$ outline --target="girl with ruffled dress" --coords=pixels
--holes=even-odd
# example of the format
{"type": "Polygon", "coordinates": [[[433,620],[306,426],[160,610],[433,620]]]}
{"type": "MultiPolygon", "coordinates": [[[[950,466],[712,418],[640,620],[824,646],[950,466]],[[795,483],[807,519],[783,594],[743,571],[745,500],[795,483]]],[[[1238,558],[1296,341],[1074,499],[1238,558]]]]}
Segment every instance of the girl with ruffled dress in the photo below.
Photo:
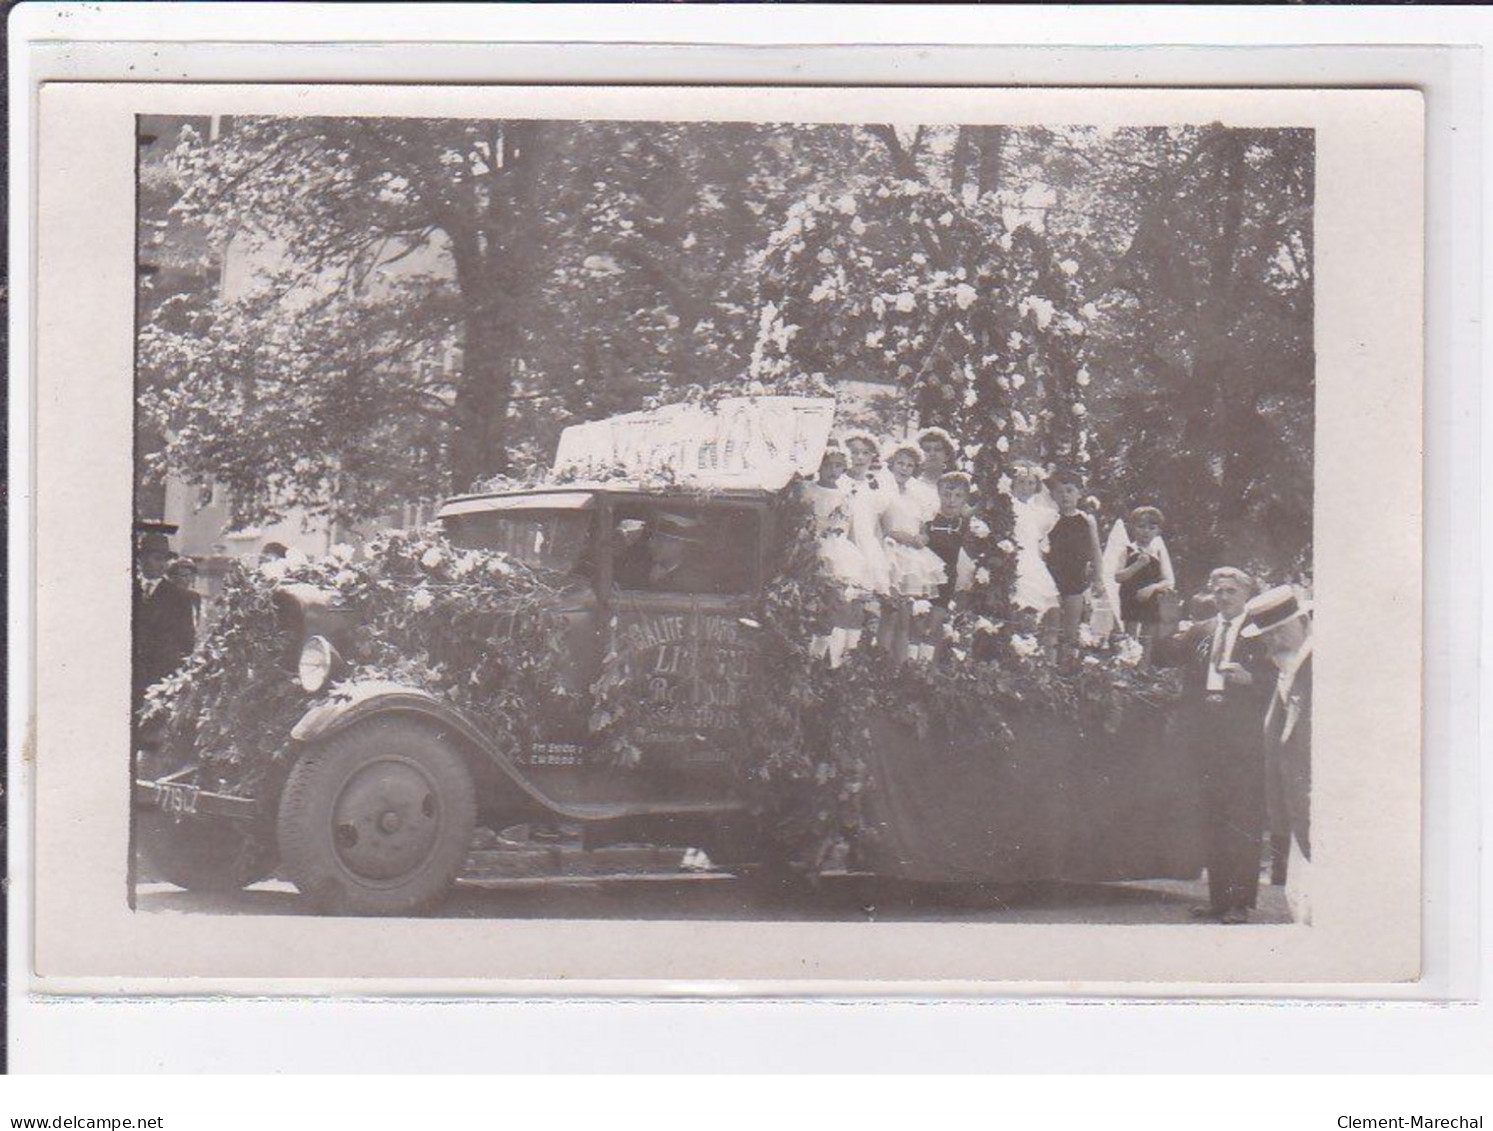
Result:
{"type": "Polygon", "coordinates": [[[909,485],[917,492],[927,512],[926,521],[930,521],[938,514],[940,507],[939,484],[943,474],[957,470],[955,465],[958,453],[958,447],[953,437],[944,428],[930,427],[918,432],[917,443],[921,456],[919,472],[909,485]]]}
{"type": "Polygon", "coordinates": [[[921,453],[914,443],[904,442],[893,445],[885,459],[892,478],[886,489],[890,499],[883,516],[883,528],[893,606],[888,647],[896,659],[906,659],[909,653],[915,602],[923,602],[919,615],[926,617],[931,609],[929,599],[937,596],[948,577],[943,561],[929,546],[926,525],[932,519],[919,492],[911,484],[921,464],[921,453]]]}
{"type": "Polygon", "coordinates": [[[817,481],[802,483],[801,490],[813,509],[819,561],[826,574],[836,583],[826,623],[811,642],[811,655],[828,657],[831,666],[838,666],[853,630],[858,632],[862,615],[857,602],[867,591],[864,557],[850,538],[850,500],[840,483],[849,463],[844,448],[831,438],[822,457],[817,481]]]}
{"type": "Polygon", "coordinates": [[[1016,576],[1012,604],[1033,613],[1040,622],[1058,607],[1058,592],[1044,559],[1047,537],[1058,518],[1058,508],[1044,484],[1042,468],[1024,460],[1013,468],[1011,495],[1013,515],[1013,538],[1017,547],[1016,576]]]}
{"type": "Polygon", "coordinates": [[[855,604],[855,623],[847,628],[843,647],[853,650],[860,642],[865,611],[878,607],[891,593],[890,570],[883,540],[883,517],[890,500],[890,492],[871,468],[879,453],[879,444],[869,433],[857,431],[847,434],[842,441],[848,457],[848,467],[838,486],[847,498],[846,507],[849,519],[849,540],[860,555],[861,587],[865,596],[855,604]]]}

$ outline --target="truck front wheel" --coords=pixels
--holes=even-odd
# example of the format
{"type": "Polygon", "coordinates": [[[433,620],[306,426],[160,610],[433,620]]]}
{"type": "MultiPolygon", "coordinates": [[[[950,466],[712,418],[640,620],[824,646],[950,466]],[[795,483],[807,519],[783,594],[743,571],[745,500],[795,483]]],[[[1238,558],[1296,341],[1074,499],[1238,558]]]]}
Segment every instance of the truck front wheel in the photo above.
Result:
{"type": "Polygon", "coordinates": [[[476,808],[472,778],[460,753],[427,726],[410,719],[393,717],[368,720],[332,736],[303,755],[290,772],[280,801],[277,833],[283,868],[288,878],[324,913],[392,915],[413,913],[427,908],[445,893],[466,860],[475,824],[476,808]]]}

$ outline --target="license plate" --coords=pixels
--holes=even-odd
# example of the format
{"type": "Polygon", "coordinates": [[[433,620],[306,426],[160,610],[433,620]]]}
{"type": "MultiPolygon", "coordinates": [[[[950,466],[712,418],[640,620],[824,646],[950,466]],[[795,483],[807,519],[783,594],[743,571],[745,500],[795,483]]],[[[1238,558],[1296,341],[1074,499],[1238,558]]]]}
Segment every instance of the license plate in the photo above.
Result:
{"type": "Polygon", "coordinates": [[[193,786],[177,784],[162,784],[157,786],[157,807],[164,812],[175,815],[191,815],[197,813],[198,789],[193,786]]]}

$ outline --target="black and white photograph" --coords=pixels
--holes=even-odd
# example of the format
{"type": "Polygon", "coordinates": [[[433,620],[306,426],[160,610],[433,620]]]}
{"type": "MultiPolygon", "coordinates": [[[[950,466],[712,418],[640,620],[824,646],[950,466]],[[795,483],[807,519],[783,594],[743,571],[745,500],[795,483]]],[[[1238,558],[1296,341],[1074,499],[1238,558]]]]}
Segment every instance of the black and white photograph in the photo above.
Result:
{"type": "Polygon", "coordinates": [[[828,986],[1229,985],[1413,978],[1418,960],[1418,634],[1406,600],[1418,587],[1419,99],[1401,91],[1128,91],[1098,103],[1082,90],[154,86],[114,99],[102,84],[48,91],[43,165],[42,354],[57,393],[41,414],[45,501],[37,814],[37,949],[47,976],[252,990],[267,980],[462,979],[467,992],[709,980],[828,986]]]}
{"type": "Polygon", "coordinates": [[[137,121],[132,896],[137,913],[541,918],[879,920],[1233,926],[1311,923],[1315,134],[1311,128],[587,120],[139,114],[137,121]]]}

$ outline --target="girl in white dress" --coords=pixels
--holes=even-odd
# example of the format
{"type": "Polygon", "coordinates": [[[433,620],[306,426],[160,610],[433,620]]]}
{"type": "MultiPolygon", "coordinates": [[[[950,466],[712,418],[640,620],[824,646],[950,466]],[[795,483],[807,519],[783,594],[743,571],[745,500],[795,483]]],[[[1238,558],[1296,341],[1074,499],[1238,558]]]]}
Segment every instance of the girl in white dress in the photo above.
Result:
{"type": "MultiPolygon", "coordinates": [[[[928,545],[926,526],[932,517],[916,489],[911,486],[921,461],[921,453],[912,442],[894,444],[886,455],[891,481],[887,488],[890,499],[883,516],[883,528],[894,602],[888,646],[897,659],[907,659],[913,628],[913,603],[935,597],[947,578],[943,561],[928,545]]],[[[920,614],[926,617],[931,610],[930,606],[920,614]]]]}
{"type": "Polygon", "coordinates": [[[830,439],[822,457],[817,481],[801,483],[801,490],[813,508],[819,560],[827,575],[838,584],[830,599],[827,621],[810,643],[811,656],[828,656],[831,666],[838,666],[852,630],[859,630],[862,615],[857,602],[866,592],[864,558],[849,536],[850,522],[849,498],[840,484],[848,465],[846,453],[838,442],[830,439]]]}
{"type": "Polygon", "coordinates": [[[880,476],[872,472],[871,467],[878,454],[878,444],[869,433],[853,432],[842,440],[848,454],[849,465],[839,487],[847,496],[850,522],[849,537],[861,554],[865,588],[875,595],[890,594],[890,570],[883,541],[883,517],[890,500],[890,493],[880,476]]]}
{"type": "Polygon", "coordinates": [[[859,431],[846,434],[842,441],[848,456],[848,469],[838,485],[846,497],[849,520],[849,539],[860,555],[862,600],[851,603],[855,623],[846,625],[843,647],[852,650],[860,643],[865,614],[890,595],[890,570],[883,542],[882,520],[891,496],[888,489],[871,469],[879,453],[879,445],[869,433],[859,431]]]}
{"type": "Polygon", "coordinates": [[[1016,577],[1013,602],[1018,608],[1029,610],[1041,618],[1058,607],[1058,594],[1051,575],[1043,559],[1044,543],[1058,516],[1058,509],[1043,483],[1041,470],[1037,465],[1024,461],[1014,467],[1011,494],[1013,513],[1013,536],[1017,546],[1016,577]]]}
{"type": "Polygon", "coordinates": [[[938,486],[941,478],[945,473],[956,470],[958,448],[952,436],[943,428],[931,427],[918,432],[917,443],[921,456],[920,471],[910,484],[927,510],[927,521],[931,521],[940,511],[940,503],[938,486]]]}

